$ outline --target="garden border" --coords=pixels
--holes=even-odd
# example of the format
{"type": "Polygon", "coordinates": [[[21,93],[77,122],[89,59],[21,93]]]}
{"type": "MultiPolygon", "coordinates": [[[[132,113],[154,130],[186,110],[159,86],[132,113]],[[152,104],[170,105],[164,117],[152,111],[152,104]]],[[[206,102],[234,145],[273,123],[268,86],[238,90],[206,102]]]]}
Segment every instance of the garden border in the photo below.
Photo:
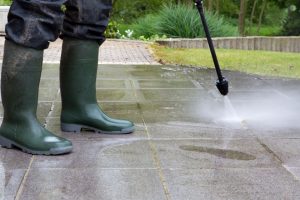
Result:
{"type": "MultiPolygon", "coordinates": [[[[283,52],[300,52],[300,36],[278,37],[268,37],[254,36],[252,37],[227,37],[213,38],[214,44],[216,48],[231,49],[254,50],[276,51],[283,52]]],[[[190,39],[180,38],[174,39],[164,39],[156,40],[156,43],[172,48],[208,48],[208,44],[205,38],[190,39]]]]}

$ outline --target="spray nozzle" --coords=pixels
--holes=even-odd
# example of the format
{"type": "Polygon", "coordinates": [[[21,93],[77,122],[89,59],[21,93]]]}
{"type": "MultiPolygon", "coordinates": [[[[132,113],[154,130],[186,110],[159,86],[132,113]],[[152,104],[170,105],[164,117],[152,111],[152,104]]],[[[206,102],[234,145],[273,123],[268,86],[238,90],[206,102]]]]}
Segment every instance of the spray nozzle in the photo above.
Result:
{"type": "Polygon", "coordinates": [[[217,80],[216,85],[220,93],[224,96],[225,96],[227,95],[229,91],[228,86],[229,88],[228,84],[229,85],[227,80],[223,77],[223,79],[221,80],[217,80]]]}

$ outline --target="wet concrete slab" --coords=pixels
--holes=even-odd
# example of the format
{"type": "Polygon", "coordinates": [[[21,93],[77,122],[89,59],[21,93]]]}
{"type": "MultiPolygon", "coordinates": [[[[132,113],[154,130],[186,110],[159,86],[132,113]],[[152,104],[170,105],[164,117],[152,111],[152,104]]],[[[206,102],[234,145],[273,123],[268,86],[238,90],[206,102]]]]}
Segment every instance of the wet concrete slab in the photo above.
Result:
{"type": "Polygon", "coordinates": [[[296,180],[300,181],[300,168],[296,167],[287,167],[288,171],[292,174],[293,174],[296,180]]]}
{"type": "Polygon", "coordinates": [[[139,98],[139,100],[144,101],[142,100],[149,101],[154,101],[152,102],[159,101],[195,101],[204,97],[208,96],[207,92],[203,90],[199,89],[142,89],[138,91],[140,92],[142,97],[139,98]]]}
{"type": "Polygon", "coordinates": [[[157,88],[161,89],[163,88],[182,89],[190,89],[197,88],[197,85],[190,80],[161,80],[157,79],[159,80],[137,80],[136,83],[137,87],[141,88],[142,89],[153,88],[157,88]]]}
{"type": "Polygon", "coordinates": [[[172,101],[164,100],[156,101],[145,101],[139,103],[144,119],[147,124],[160,123],[173,123],[174,125],[177,123],[182,125],[183,127],[185,122],[188,126],[194,124],[199,126],[199,125],[203,124],[207,126],[223,127],[230,126],[230,127],[235,126],[241,128],[241,124],[235,123],[237,124],[222,123],[222,118],[213,114],[215,111],[219,112],[221,111],[217,110],[223,106],[221,102],[219,102],[212,98],[208,97],[204,98],[200,98],[199,102],[198,100],[186,101],[172,101]]]}
{"type": "Polygon", "coordinates": [[[220,140],[224,139],[247,138],[255,138],[256,134],[249,130],[235,128],[225,127],[219,127],[213,124],[209,124],[205,122],[199,123],[200,122],[195,123],[178,121],[162,123],[147,123],[147,128],[150,136],[154,139],[220,139],[220,140]]]}
{"type": "Polygon", "coordinates": [[[196,169],[233,168],[264,168],[279,167],[281,163],[261,146],[260,143],[253,139],[240,139],[232,140],[234,139],[214,140],[199,140],[194,139],[190,140],[163,140],[153,141],[157,149],[157,153],[161,161],[162,168],[183,169],[196,169]]]}
{"type": "Polygon", "coordinates": [[[10,170],[9,169],[5,171],[5,183],[4,198],[2,199],[7,200],[14,200],[17,195],[19,188],[20,187],[24,176],[26,172],[24,169],[20,169],[10,170]]]}
{"type": "Polygon", "coordinates": [[[39,93],[39,97],[38,97],[41,102],[45,101],[50,102],[48,101],[53,101],[58,98],[59,94],[59,92],[58,88],[57,88],[49,87],[51,88],[46,88],[40,89],[39,93]]]}
{"type": "Polygon", "coordinates": [[[32,170],[28,177],[27,181],[24,187],[23,193],[21,197],[22,200],[32,200],[32,198],[53,200],[60,199],[97,199],[101,200],[114,199],[124,200],[133,199],[143,199],[147,200],[160,199],[165,199],[164,192],[160,182],[159,178],[155,169],[101,169],[97,168],[81,170],[72,168],[74,169],[38,169],[32,170]]]}
{"type": "MultiPolygon", "coordinates": [[[[222,199],[300,199],[300,166],[299,159],[300,121],[298,116],[300,92],[300,80],[293,79],[266,77],[235,72],[225,71],[225,76],[230,80],[230,92],[227,99],[221,96],[215,86],[216,75],[214,70],[175,66],[103,65],[99,67],[97,81],[97,97],[99,105],[111,117],[132,120],[136,126],[136,131],[129,135],[106,135],[85,131],[79,134],[61,132],[60,125],[61,100],[59,89],[59,72],[58,65],[46,64],[42,74],[37,115],[42,124],[48,129],[58,135],[67,138],[73,142],[74,150],[71,154],[56,157],[36,156],[27,155],[17,150],[0,149],[0,164],[5,174],[5,181],[0,181],[5,187],[5,199],[15,199],[18,193],[18,199],[132,199],[210,199],[215,200],[222,199]]],[[[0,107],[0,122],[2,119],[4,110],[0,107]]]]}
{"type": "Polygon", "coordinates": [[[283,163],[285,166],[290,167],[300,167],[300,153],[299,155],[300,149],[300,139],[293,139],[275,138],[264,138],[266,139],[261,139],[263,143],[264,144],[273,152],[274,152],[283,163]]]}
{"type": "Polygon", "coordinates": [[[182,169],[178,170],[174,169],[164,170],[167,182],[169,183],[170,199],[178,200],[185,199],[193,200],[204,199],[219,200],[228,199],[237,200],[244,199],[242,200],[259,199],[269,199],[280,200],[284,199],[293,200],[300,199],[299,182],[293,178],[290,174],[281,168],[258,168],[244,169],[238,168],[234,169],[230,168],[224,169],[216,168],[214,169],[192,169],[194,170],[182,169]]]}
{"type": "Polygon", "coordinates": [[[27,169],[30,163],[32,156],[33,155],[25,154],[16,149],[12,149],[12,150],[4,148],[0,148],[0,165],[3,169],[8,170],[23,169],[27,169]]]}
{"type": "Polygon", "coordinates": [[[105,168],[112,169],[116,168],[120,169],[135,168],[143,168],[147,169],[156,167],[152,158],[151,149],[147,140],[135,138],[123,138],[101,139],[93,139],[82,141],[73,141],[74,148],[73,153],[63,156],[52,157],[46,156],[39,156],[35,158],[32,164],[32,169],[41,168],[76,168],[80,169],[97,168],[105,168]]]}
{"type": "Polygon", "coordinates": [[[189,78],[186,74],[186,72],[180,67],[171,67],[158,65],[146,66],[138,65],[128,66],[127,65],[125,69],[123,66],[113,65],[102,65],[101,68],[98,73],[98,78],[125,79],[168,79],[166,80],[179,79],[188,80],[189,78]],[[119,73],[115,73],[115,70],[119,71],[117,72],[119,73]]]}

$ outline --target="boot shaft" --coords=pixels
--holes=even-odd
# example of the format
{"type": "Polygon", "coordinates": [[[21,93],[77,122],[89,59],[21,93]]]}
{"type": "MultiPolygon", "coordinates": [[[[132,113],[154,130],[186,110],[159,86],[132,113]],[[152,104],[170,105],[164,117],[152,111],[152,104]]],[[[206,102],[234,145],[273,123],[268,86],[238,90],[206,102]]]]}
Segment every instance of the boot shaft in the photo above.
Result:
{"type": "Polygon", "coordinates": [[[96,98],[96,83],[98,63],[99,44],[95,41],[89,40],[81,40],[70,38],[64,38],[62,52],[60,71],[60,80],[62,103],[62,107],[65,108],[80,107],[81,104],[93,103],[97,101],[96,98]],[[73,98],[76,96],[76,99],[73,98]]]}
{"type": "Polygon", "coordinates": [[[38,99],[38,92],[39,86],[42,67],[43,57],[43,51],[25,47],[16,44],[7,40],[5,42],[3,63],[2,67],[1,80],[1,93],[4,111],[4,120],[16,120],[22,115],[26,116],[27,115],[35,116],[36,114],[38,99]]]}

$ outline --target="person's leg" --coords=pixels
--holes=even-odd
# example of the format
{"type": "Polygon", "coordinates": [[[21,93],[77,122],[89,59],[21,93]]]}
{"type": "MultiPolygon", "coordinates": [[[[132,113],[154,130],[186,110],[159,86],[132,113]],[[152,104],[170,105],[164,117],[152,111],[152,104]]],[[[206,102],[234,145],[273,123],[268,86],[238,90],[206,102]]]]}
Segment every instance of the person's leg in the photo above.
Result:
{"type": "Polygon", "coordinates": [[[43,58],[43,49],[48,47],[48,41],[52,41],[56,39],[59,33],[60,23],[63,19],[63,13],[60,8],[64,1],[60,0],[55,1],[51,0],[37,0],[33,1],[23,0],[14,0],[9,13],[8,22],[6,29],[7,34],[5,43],[1,79],[1,92],[4,111],[4,116],[0,131],[0,145],[8,148],[17,147],[26,152],[33,154],[55,155],[67,153],[72,150],[72,142],[57,136],[48,131],[38,122],[36,114],[37,109],[39,85],[42,68],[43,58]]]}
{"type": "Polygon", "coordinates": [[[64,17],[64,13],[61,7],[67,0],[14,0],[9,12],[8,17],[8,22],[5,29],[6,33],[6,39],[23,46],[32,48],[42,50],[46,49],[49,45],[49,41],[55,41],[58,37],[61,31],[64,17]]]}
{"type": "Polygon", "coordinates": [[[105,41],[104,32],[108,23],[109,15],[112,5],[110,0],[91,0],[87,1],[79,0],[69,0],[66,4],[67,9],[62,33],[63,43],[60,72],[62,105],[61,122],[61,130],[71,132],[80,132],[82,128],[90,129],[100,133],[117,134],[124,134],[134,132],[134,126],[132,122],[124,120],[113,119],[107,116],[101,109],[97,103],[96,94],[96,80],[98,64],[98,60],[99,46],[105,41]]]}

